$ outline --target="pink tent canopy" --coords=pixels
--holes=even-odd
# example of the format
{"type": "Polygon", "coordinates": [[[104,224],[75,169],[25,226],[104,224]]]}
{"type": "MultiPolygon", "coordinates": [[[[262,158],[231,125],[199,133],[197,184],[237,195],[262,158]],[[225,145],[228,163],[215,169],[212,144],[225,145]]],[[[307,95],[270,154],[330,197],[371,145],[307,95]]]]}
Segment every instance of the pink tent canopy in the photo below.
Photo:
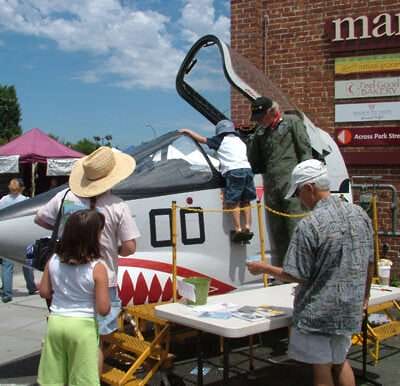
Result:
{"type": "Polygon", "coordinates": [[[56,141],[37,128],[34,128],[8,143],[0,147],[0,156],[4,156],[19,155],[19,161],[23,163],[29,163],[38,162],[45,163],[48,158],[80,158],[85,155],[72,149],[56,141]]]}

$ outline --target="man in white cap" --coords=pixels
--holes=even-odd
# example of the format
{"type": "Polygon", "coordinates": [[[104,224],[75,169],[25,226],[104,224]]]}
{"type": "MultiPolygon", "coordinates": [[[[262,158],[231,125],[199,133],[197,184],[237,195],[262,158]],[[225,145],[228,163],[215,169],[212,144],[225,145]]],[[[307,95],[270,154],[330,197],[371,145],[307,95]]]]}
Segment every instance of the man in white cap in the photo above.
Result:
{"type": "Polygon", "coordinates": [[[351,335],[360,331],[363,312],[368,303],[369,294],[373,271],[373,233],[370,219],[362,208],[330,195],[328,174],[325,165],[317,160],[306,160],[295,167],[292,173],[288,197],[296,194],[304,205],[313,211],[300,221],[294,231],[282,268],[259,262],[248,262],[248,269],[252,274],[267,273],[287,282],[298,282],[295,296],[293,316],[293,326],[290,333],[289,356],[296,360],[313,365],[314,379],[314,386],[355,386],[354,374],[346,358],[347,353],[351,345],[351,335]]]}
{"type": "MultiPolygon", "coordinates": [[[[110,192],[113,187],[133,173],[136,165],[133,157],[108,147],[100,147],[89,155],[77,161],[74,165],[69,178],[69,191],[65,197],[62,210],[62,218],[59,233],[61,234],[66,220],[70,214],[78,210],[91,208],[100,211],[105,217],[105,225],[100,238],[101,255],[106,265],[108,274],[110,299],[112,305],[110,313],[106,316],[97,315],[100,335],[108,335],[117,329],[117,318],[121,308],[121,304],[118,294],[117,274],[118,270],[118,256],[130,256],[136,251],[136,238],[140,237],[140,233],[127,205],[124,201],[110,192]]],[[[54,227],[60,206],[67,189],[56,194],[48,203],[39,209],[35,218],[35,223],[49,230],[54,227]]],[[[102,364],[102,355],[100,355],[100,364],[102,364]]]]}

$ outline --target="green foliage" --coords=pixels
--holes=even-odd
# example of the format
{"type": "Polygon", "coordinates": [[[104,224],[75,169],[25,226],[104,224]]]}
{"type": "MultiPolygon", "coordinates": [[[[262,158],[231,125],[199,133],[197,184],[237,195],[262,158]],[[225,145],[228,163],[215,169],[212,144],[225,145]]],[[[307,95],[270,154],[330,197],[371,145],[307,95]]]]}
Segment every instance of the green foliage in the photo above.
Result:
{"type": "Polygon", "coordinates": [[[75,150],[85,154],[89,154],[93,152],[93,151],[97,149],[97,144],[86,138],[84,138],[75,143],[76,144],[71,144],[70,147],[75,150]]]}
{"type": "Polygon", "coordinates": [[[0,85],[0,141],[4,143],[17,136],[21,134],[20,119],[21,121],[21,113],[16,91],[14,86],[4,86],[0,85]]]}
{"type": "MultiPolygon", "coordinates": [[[[16,91],[14,86],[6,86],[0,85],[0,146],[8,142],[14,138],[22,134],[22,131],[20,125],[21,117],[21,113],[16,91]]],[[[94,142],[87,138],[84,138],[75,143],[72,143],[63,139],[56,135],[49,133],[48,135],[55,140],[71,148],[84,154],[90,154],[99,147],[99,142],[94,142]]],[[[108,135],[103,138],[98,137],[103,141],[107,140],[106,146],[111,146],[112,135],[108,135]]]]}
{"type": "Polygon", "coordinates": [[[65,142],[61,140],[60,137],[56,135],[51,133],[47,133],[48,136],[56,141],[60,143],[64,143],[65,142]]]}
{"type": "Polygon", "coordinates": [[[77,143],[73,143],[51,133],[48,133],[48,136],[57,141],[60,143],[64,144],[66,146],[84,154],[89,154],[98,148],[98,144],[86,138],[80,139],[77,143]]]}
{"type": "Polygon", "coordinates": [[[400,287],[400,280],[397,278],[393,278],[390,284],[390,285],[394,287],[400,287]]]}

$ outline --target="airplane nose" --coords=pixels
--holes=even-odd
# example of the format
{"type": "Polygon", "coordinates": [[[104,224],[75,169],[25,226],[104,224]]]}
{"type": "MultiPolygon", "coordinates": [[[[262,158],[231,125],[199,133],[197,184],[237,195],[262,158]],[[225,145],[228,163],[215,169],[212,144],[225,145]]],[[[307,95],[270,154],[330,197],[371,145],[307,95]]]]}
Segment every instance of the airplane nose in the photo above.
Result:
{"type": "Polygon", "coordinates": [[[34,223],[34,218],[38,209],[42,206],[61,189],[55,189],[31,199],[23,201],[0,210],[0,256],[20,263],[25,263],[26,247],[34,242],[38,238],[49,236],[51,232],[39,226],[34,223]]]}
{"type": "Polygon", "coordinates": [[[26,247],[37,239],[49,235],[49,231],[40,227],[34,223],[34,216],[24,216],[6,220],[0,222],[0,256],[19,263],[25,263],[26,247]]]}

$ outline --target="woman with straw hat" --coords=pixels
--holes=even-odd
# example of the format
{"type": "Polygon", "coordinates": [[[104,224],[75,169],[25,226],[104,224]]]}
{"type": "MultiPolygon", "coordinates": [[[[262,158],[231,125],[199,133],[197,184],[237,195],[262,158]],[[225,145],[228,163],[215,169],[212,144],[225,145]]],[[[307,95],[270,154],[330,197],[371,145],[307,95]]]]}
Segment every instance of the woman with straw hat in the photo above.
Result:
{"type": "MultiPolygon", "coordinates": [[[[12,178],[8,184],[9,194],[4,196],[0,200],[0,209],[2,209],[27,199],[29,198],[22,194],[24,190],[24,181],[20,178],[12,178]]],[[[2,263],[2,283],[3,287],[2,296],[2,302],[6,303],[12,301],[13,289],[12,290],[13,284],[14,262],[3,258],[2,263]]],[[[23,273],[29,295],[37,294],[37,289],[34,280],[33,270],[24,266],[23,269],[23,273]]]]}
{"type": "MultiPolygon", "coordinates": [[[[121,306],[117,288],[118,255],[123,256],[132,255],[136,249],[136,238],[140,237],[140,233],[127,205],[123,200],[112,194],[110,190],[117,184],[133,173],[136,165],[134,158],[117,150],[106,147],[100,147],[92,153],[76,162],[71,172],[69,180],[69,190],[64,201],[62,209],[62,219],[60,225],[60,234],[68,215],[78,210],[90,208],[95,209],[102,213],[105,218],[105,225],[100,238],[101,255],[106,266],[109,280],[109,289],[112,306],[110,313],[106,316],[98,316],[99,335],[108,335],[117,329],[117,319],[121,306]]],[[[46,229],[52,229],[55,223],[62,199],[66,193],[66,189],[61,191],[36,213],[35,222],[46,229]]]]}

